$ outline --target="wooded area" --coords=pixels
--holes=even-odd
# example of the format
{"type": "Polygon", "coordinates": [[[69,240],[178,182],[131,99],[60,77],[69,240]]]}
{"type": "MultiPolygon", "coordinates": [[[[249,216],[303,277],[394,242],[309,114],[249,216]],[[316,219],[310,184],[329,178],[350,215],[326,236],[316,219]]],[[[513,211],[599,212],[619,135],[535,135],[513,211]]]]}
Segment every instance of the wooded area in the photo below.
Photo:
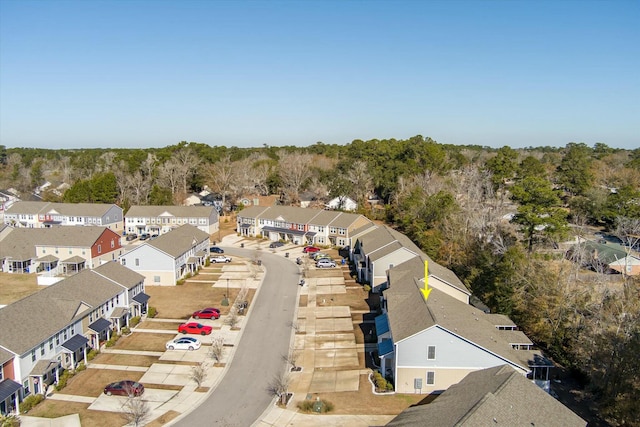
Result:
{"type": "Polygon", "coordinates": [[[282,203],[296,205],[302,193],[311,193],[320,201],[347,195],[358,202],[359,213],[385,222],[406,234],[433,259],[453,270],[493,312],[508,314],[535,343],[584,381],[585,393],[596,401],[602,418],[615,425],[640,425],[640,299],[638,278],[625,274],[612,275],[600,268],[584,269],[580,251],[571,250],[571,259],[567,259],[569,244],[598,230],[618,237],[630,254],[640,238],[640,149],[630,150],[615,149],[602,144],[571,143],[562,148],[544,147],[522,149],[443,145],[419,135],[406,140],[357,140],[345,145],[328,145],[320,142],[307,147],[283,147],[237,148],[184,142],[165,148],[54,150],[0,147],[0,188],[12,187],[27,195],[48,180],[51,189],[68,184],[65,192],[43,191],[40,196],[50,201],[115,203],[126,209],[132,205],[180,204],[187,195],[207,187],[219,195],[228,209],[243,208],[235,203],[242,197],[276,194],[282,203]]]}

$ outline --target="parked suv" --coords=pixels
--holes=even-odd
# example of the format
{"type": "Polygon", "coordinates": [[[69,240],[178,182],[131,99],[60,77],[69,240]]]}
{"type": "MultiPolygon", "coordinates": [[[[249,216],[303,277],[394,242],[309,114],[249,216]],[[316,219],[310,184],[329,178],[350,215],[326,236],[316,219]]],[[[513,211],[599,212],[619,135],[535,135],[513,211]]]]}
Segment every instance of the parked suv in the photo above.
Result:
{"type": "Polygon", "coordinates": [[[212,255],[210,258],[210,262],[213,263],[228,263],[232,261],[232,258],[224,255],[212,255]]]}
{"type": "Polygon", "coordinates": [[[336,264],[332,259],[328,258],[320,258],[316,263],[316,267],[319,268],[329,268],[336,267],[336,264]]]}

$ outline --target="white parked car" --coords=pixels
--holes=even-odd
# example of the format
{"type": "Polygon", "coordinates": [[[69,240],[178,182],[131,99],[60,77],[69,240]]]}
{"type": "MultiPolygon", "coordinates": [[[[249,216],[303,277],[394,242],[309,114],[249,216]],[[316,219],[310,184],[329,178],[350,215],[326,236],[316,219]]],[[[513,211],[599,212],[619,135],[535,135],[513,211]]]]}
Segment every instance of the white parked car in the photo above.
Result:
{"type": "Polygon", "coordinates": [[[336,267],[336,264],[332,259],[328,258],[320,258],[316,263],[316,267],[319,268],[329,268],[336,267]]]}
{"type": "Polygon", "coordinates": [[[232,258],[224,255],[218,254],[220,255],[214,255],[210,256],[210,262],[213,263],[228,263],[232,261],[232,258]]]}
{"type": "Polygon", "coordinates": [[[201,347],[201,343],[198,339],[191,337],[180,337],[166,343],[166,349],[171,350],[190,350],[190,351],[199,349],[201,347]]]}

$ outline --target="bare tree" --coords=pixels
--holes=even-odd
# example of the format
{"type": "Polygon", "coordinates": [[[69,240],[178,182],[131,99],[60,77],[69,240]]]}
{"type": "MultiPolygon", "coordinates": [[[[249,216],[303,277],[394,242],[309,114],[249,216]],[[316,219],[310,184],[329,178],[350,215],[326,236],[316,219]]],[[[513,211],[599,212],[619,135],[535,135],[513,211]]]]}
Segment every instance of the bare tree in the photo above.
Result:
{"type": "Polygon", "coordinates": [[[122,406],[121,411],[122,417],[127,421],[127,425],[137,427],[145,425],[151,414],[151,409],[147,401],[143,400],[140,396],[135,397],[129,397],[122,406]]]}
{"type": "Polygon", "coordinates": [[[230,310],[225,322],[232,329],[236,328],[240,321],[237,311],[236,307],[234,305],[230,310]]]}
{"type": "Polygon", "coordinates": [[[207,376],[207,371],[205,362],[204,361],[199,364],[192,367],[191,369],[190,378],[195,382],[198,387],[203,383],[207,376]]]}
{"type": "Polygon", "coordinates": [[[226,206],[226,197],[232,190],[237,175],[236,166],[230,161],[230,156],[226,156],[219,161],[211,165],[207,170],[207,175],[209,179],[211,188],[222,195],[222,212],[224,213],[226,206]]]}
{"type": "Polygon", "coordinates": [[[366,201],[373,188],[373,179],[369,173],[369,169],[366,162],[357,159],[353,164],[347,175],[347,179],[353,184],[353,192],[354,198],[361,208],[366,201]]]}
{"type": "Polygon", "coordinates": [[[174,159],[169,159],[158,168],[159,176],[158,176],[160,184],[164,186],[169,188],[173,194],[177,194],[180,180],[180,175],[179,166],[174,159]]]}
{"type": "Polygon", "coordinates": [[[300,357],[300,353],[298,349],[291,347],[288,353],[282,355],[282,359],[291,366],[291,371],[295,371],[299,370],[298,366],[297,365],[297,361],[300,357]]]}
{"type": "Polygon", "coordinates": [[[284,188],[284,195],[287,203],[291,204],[299,202],[299,194],[302,189],[304,184],[311,176],[312,155],[295,153],[291,154],[281,151],[279,154],[279,172],[284,188]]]}
{"type": "Polygon", "coordinates": [[[272,395],[277,396],[281,405],[286,405],[288,397],[288,391],[291,381],[291,377],[288,371],[284,371],[279,374],[274,376],[268,386],[268,390],[272,395]]]}
{"type": "Polygon", "coordinates": [[[211,348],[209,352],[212,358],[217,362],[221,362],[222,360],[224,349],[224,341],[223,337],[219,336],[214,336],[211,341],[211,348]]]}
{"type": "Polygon", "coordinates": [[[172,158],[176,161],[178,168],[181,187],[180,189],[185,196],[188,192],[188,182],[191,175],[194,171],[196,171],[201,161],[191,148],[183,147],[175,151],[172,158]]]}

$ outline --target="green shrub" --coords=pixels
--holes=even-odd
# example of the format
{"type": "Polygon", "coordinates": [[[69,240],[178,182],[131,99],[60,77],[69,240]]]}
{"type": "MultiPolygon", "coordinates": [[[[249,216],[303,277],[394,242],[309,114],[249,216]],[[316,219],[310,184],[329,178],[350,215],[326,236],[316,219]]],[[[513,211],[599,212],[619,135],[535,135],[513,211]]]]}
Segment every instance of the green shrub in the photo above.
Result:
{"type": "Polygon", "coordinates": [[[179,279],[176,283],[177,287],[178,286],[184,285],[185,281],[185,279],[179,279]]]}
{"type": "Polygon", "coordinates": [[[128,335],[132,332],[131,331],[129,327],[123,327],[121,330],[122,334],[124,335],[128,335]]]}
{"type": "Polygon", "coordinates": [[[20,419],[17,415],[13,414],[4,415],[0,414],[0,426],[3,427],[20,427],[21,423],[20,419]]]}
{"type": "Polygon", "coordinates": [[[134,327],[140,322],[141,318],[140,316],[135,316],[130,319],[130,327],[134,327]]]}
{"type": "Polygon", "coordinates": [[[90,361],[94,359],[97,354],[99,354],[99,350],[95,349],[91,349],[87,354],[87,361],[90,361]]]}
{"type": "Polygon", "coordinates": [[[111,337],[105,344],[106,347],[113,347],[116,343],[119,337],[119,336],[115,334],[111,336],[111,337]]]}
{"type": "Polygon", "coordinates": [[[86,369],[86,366],[84,362],[80,362],[78,365],[77,369],[76,367],[76,372],[80,372],[86,369]]]}
{"type": "MultiPolygon", "coordinates": [[[[317,401],[315,400],[305,400],[298,403],[297,406],[301,411],[308,413],[315,412],[314,407],[317,401]]],[[[321,407],[320,412],[323,413],[331,412],[334,408],[334,406],[331,402],[321,399],[321,407]]]]}
{"type": "Polygon", "coordinates": [[[58,391],[62,390],[66,385],[68,380],[72,377],[73,377],[74,373],[68,370],[65,370],[61,376],[58,382],[55,386],[55,390],[58,391]]]}
{"type": "Polygon", "coordinates": [[[148,314],[147,312],[148,317],[152,318],[156,317],[157,313],[157,309],[154,307],[149,307],[148,310],[148,314]]]}
{"type": "Polygon", "coordinates": [[[41,394],[34,394],[26,397],[19,405],[19,409],[20,413],[26,413],[42,401],[44,400],[44,396],[41,394]]]}

